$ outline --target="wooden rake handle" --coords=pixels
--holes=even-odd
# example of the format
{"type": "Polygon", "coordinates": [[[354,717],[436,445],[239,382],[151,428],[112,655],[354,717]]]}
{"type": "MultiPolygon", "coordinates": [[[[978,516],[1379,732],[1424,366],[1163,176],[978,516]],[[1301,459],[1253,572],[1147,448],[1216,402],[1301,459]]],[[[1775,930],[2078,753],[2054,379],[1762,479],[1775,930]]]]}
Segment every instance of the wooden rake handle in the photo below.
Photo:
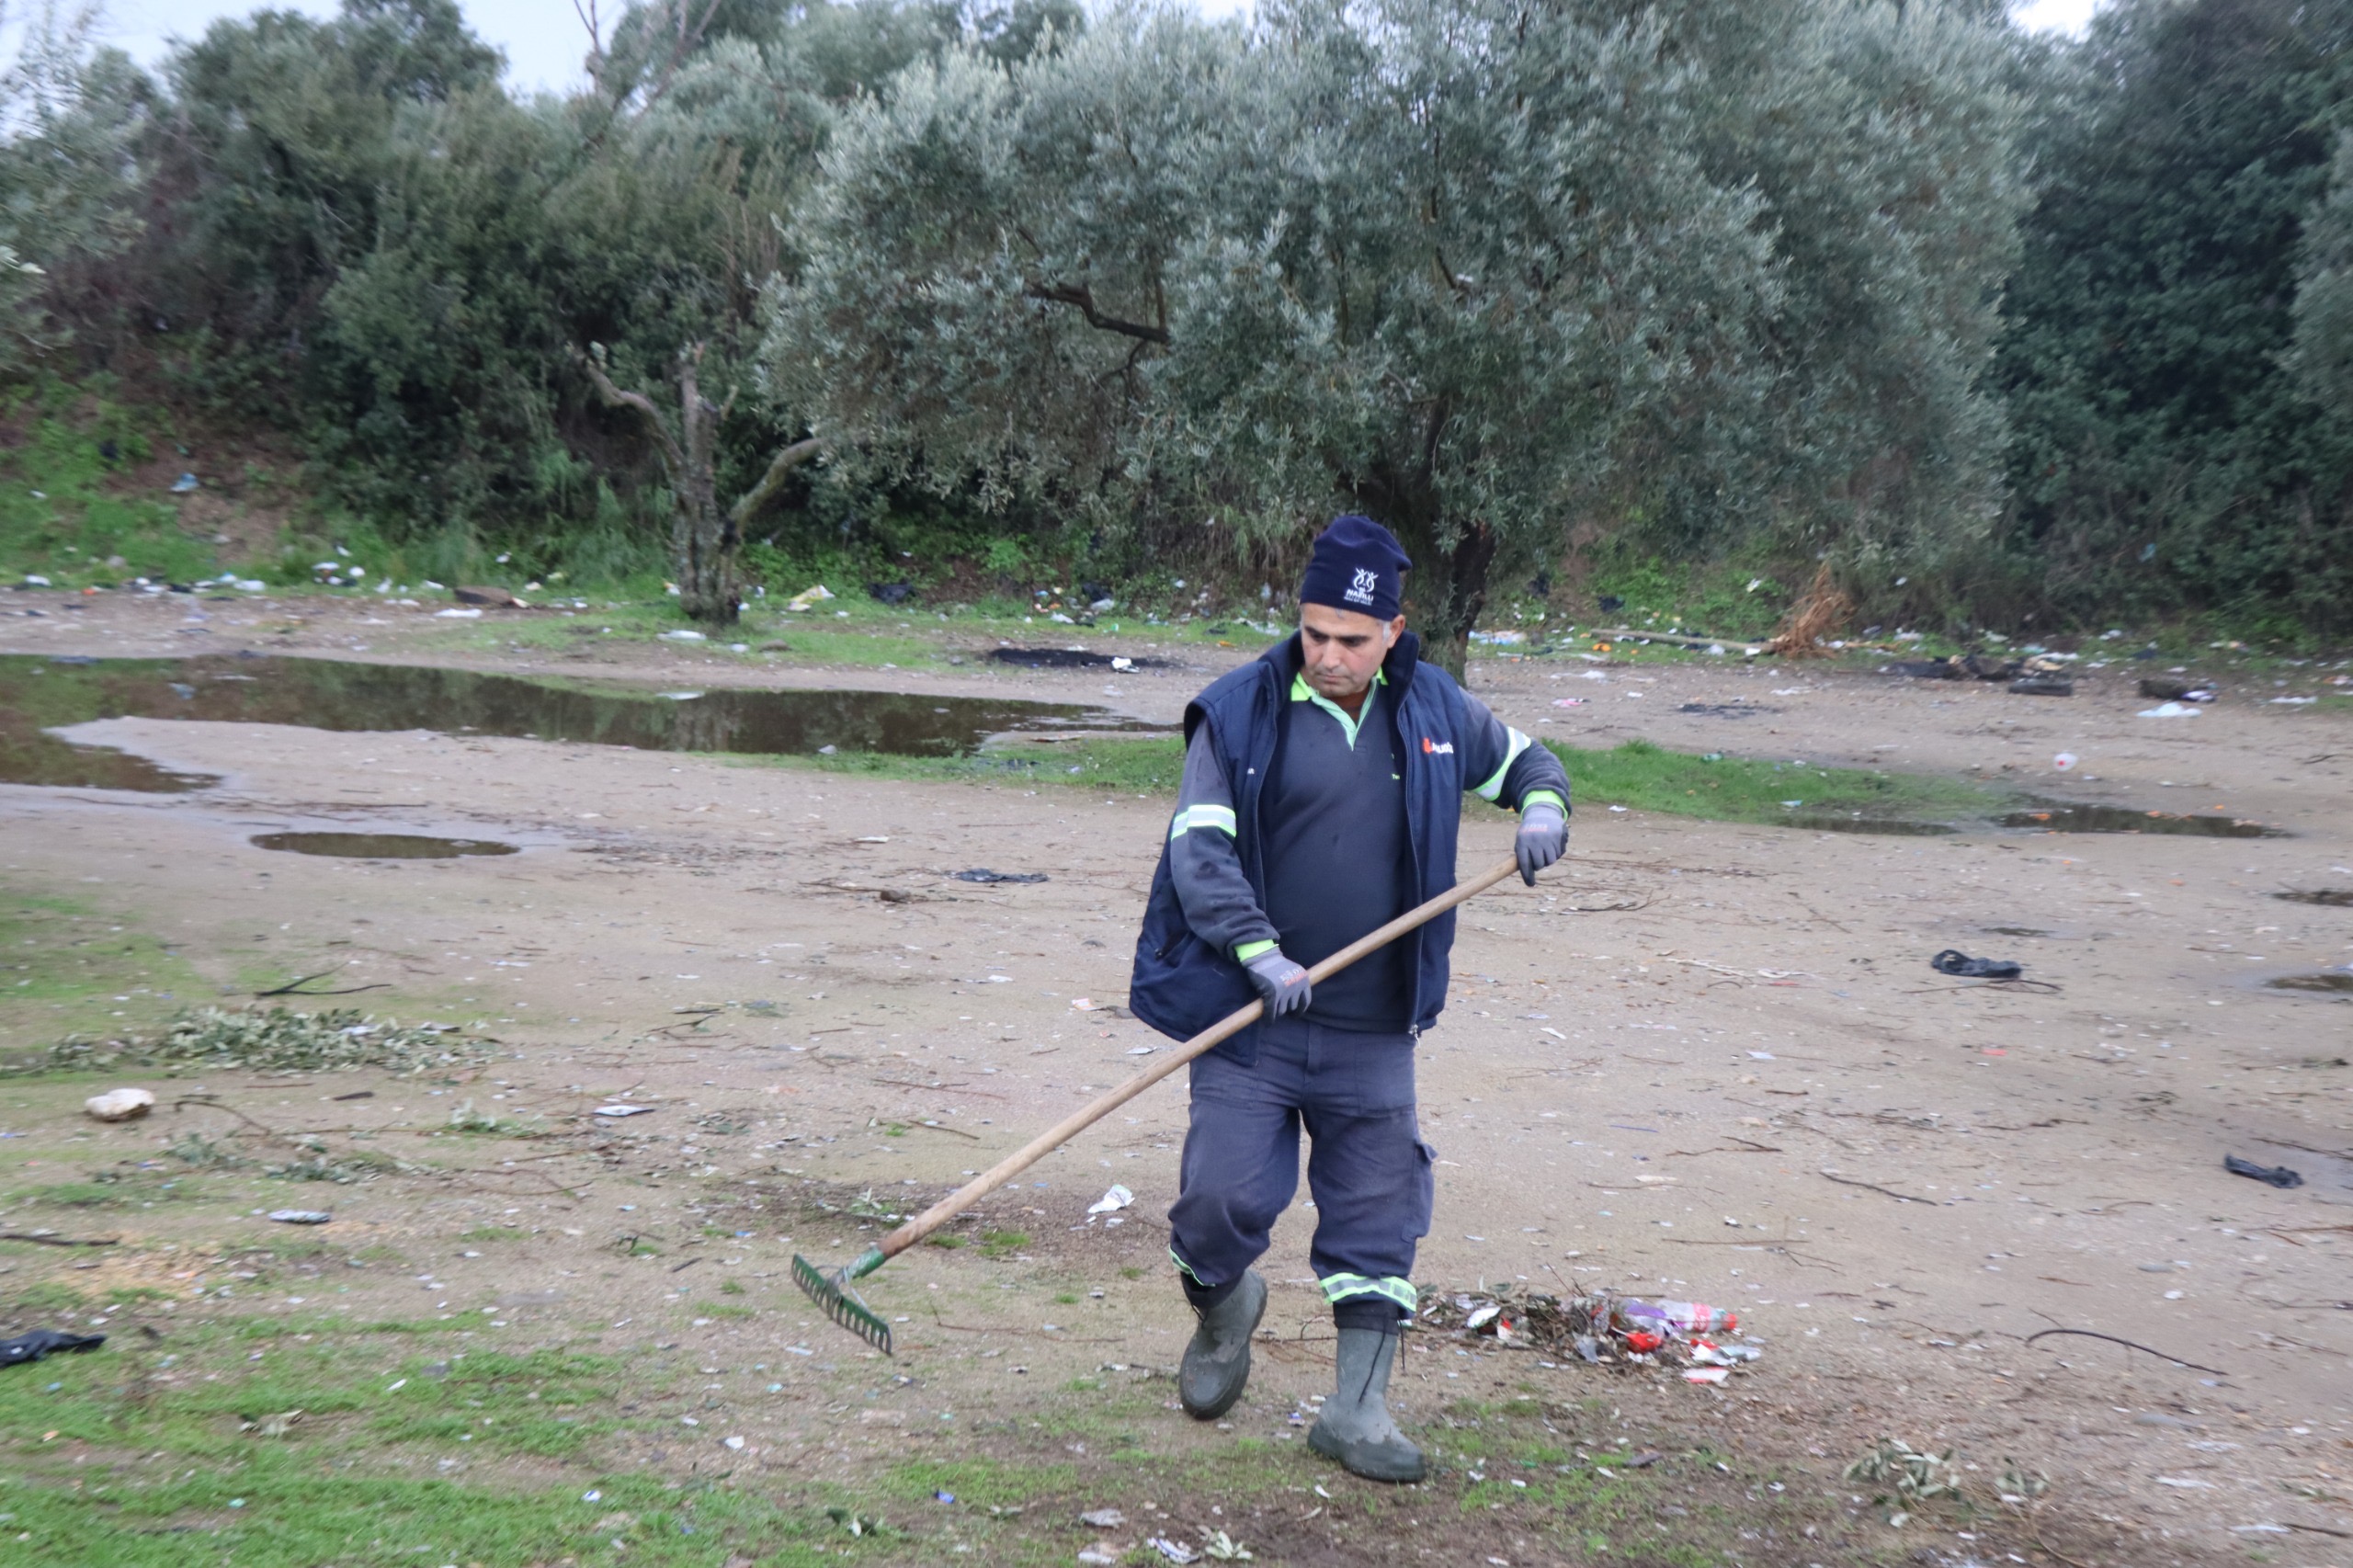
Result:
{"type": "MultiPolygon", "coordinates": [[[[1264,1003],[1255,1000],[1190,1039],[1128,1081],[1075,1111],[971,1181],[885,1236],[876,1247],[883,1258],[892,1257],[923,1241],[952,1218],[1081,1131],[1262,1017],[1264,1003]]],[[[1518,871],[1516,857],[1506,857],[1475,878],[1461,883],[1371,932],[1308,969],[1311,983],[1320,983],[1358,960],[1483,892],[1518,871]]]]}

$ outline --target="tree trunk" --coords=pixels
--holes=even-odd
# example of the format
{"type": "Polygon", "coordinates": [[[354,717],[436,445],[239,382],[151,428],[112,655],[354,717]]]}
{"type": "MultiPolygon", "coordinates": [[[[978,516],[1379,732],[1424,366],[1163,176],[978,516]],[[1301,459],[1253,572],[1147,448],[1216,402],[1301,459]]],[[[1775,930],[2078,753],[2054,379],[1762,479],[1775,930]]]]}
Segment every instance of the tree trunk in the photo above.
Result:
{"type": "Polygon", "coordinates": [[[741,607],[739,553],[745,526],[778,494],[794,469],[824,454],[825,441],[813,435],[777,451],[760,480],[723,511],[715,492],[716,440],[729,408],[713,406],[701,396],[698,380],[703,347],[696,344],[680,357],[678,431],[675,437],[653,401],[641,392],[620,389],[606,373],[600,349],[577,358],[600,396],[610,405],[635,413],[659,450],[673,495],[671,557],[683,612],[691,619],[726,627],[737,623],[741,607]]]}
{"type": "Polygon", "coordinates": [[[1447,414],[1442,405],[1429,413],[1421,436],[1417,460],[1403,467],[1383,464],[1346,487],[1356,502],[1397,536],[1414,562],[1404,582],[1407,620],[1423,641],[1423,657],[1464,683],[1470,635],[1484,606],[1489,573],[1498,544],[1491,526],[1472,520],[1449,528],[1432,482],[1447,414]]]}
{"type": "Polygon", "coordinates": [[[703,400],[698,376],[700,351],[683,357],[680,369],[681,462],[671,476],[674,492],[672,558],[683,611],[690,619],[723,626],[735,625],[741,608],[737,560],[741,537],[734,516],[721,509],[715,494],[715,447],[722,412],[703,400]]]}
{"type": "Polygon", "coordinates": [[[1463,524],[1452,546],[1440,547],[1438,519],[1433,518],[1404,540],[1416,566],[1406,577],[1406,598],[1410,622],[1424,639],[1423,657],[1467,686],[1467,662],[1470,634],[1484,607],[1490,568],[1497,549],[1493,530],[1483,523],[1463,524]]]}

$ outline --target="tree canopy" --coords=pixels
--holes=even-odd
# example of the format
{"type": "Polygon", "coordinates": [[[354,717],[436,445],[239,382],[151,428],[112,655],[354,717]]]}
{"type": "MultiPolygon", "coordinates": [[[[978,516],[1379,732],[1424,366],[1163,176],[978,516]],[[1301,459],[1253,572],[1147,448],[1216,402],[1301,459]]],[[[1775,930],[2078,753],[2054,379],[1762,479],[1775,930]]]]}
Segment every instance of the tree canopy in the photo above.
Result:
{"type": "Polygon", "coordinates": [[[979,472],[994,495],[1033,492],[1119,518],[1158,516],[1224,529],[1242,546],[1299,539],[1336,506],[1361,506],[1392,524],[1421,563],[1411,588],[1418,619],[1460,652],[1497,565],[1529,566],[1631,520],[1682,545],[1786,524],[1870,550],[1933,514],[1983,529],[1986,411],[1977,389],[2013,206],[2000,30],[1982,19],[1933,6],[1784,5],[1673,14],[1490,0],[1285,1],[1247,30],[1153,9],[1114,14],[1065,51],[1010,65],[962,50],[915,67],[844,118],[801,215],[804,264],[773,289],[770,387],[842,442],[915,454],[943,481],[979,472]],[[1786,85],[1746,97],[1726,82],[1780,78],[1786,85]]]}
{"type": "Polygon", "coordinates": [[[1088,15],[1072,0],[636,0],[584,46],[585,79],[564,95],[517,96],[451,0],[347,0],[327,19],[267,9],[215,23],[148,76],[51,12],[0,86],[0,380],[114,380],[296,440],[327,506],[451,573],[490,548],[595,574],[663,549],[692,612],[729,615],[745,532],[853,531],[910,507],[1052,537],[1054,551],[1098,562],[1205,557],[1274,581],[1333,510],[1370,510],[1408,541],[1414,612],[1451,656],[1498,593],[1605,555],[1817,562],[1881,614],[2049,628],[2122,614],[2218,613],[2303,634],[2353,629],[2353,301],[2352,0],[2117,0],[2080,43],[2029,39],[1989,0],[1267,0],[1247,23],[1142,0],[1088,15]]]}

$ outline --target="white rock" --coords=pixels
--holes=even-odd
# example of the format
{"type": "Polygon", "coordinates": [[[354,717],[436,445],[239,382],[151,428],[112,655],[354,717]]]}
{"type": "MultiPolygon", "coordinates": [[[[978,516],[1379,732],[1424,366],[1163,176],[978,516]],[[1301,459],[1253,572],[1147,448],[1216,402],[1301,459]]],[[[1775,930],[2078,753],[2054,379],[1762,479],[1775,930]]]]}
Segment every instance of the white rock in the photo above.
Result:
{"type": "Polygon", "coordinates": [[[155,1095],[142,1088],[125,1087],[91,1096],[85,1103],[85,1111],[95,1119],[109,1122],[133,1119],[146,1115],[156,1103],[155,1095]]]}

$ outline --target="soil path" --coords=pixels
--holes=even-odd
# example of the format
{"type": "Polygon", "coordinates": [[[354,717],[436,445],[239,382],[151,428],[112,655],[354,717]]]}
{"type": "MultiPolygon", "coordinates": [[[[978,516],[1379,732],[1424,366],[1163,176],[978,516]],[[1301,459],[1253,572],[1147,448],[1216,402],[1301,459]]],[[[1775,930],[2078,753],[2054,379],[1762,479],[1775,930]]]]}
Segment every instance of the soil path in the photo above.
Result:
{"type": "MultiPolygon", "coordinates": [[[[1802,833],[1580,808],[1570,862],[1532,892],[1511,883],[1464,910],[1451,1004],[1421,1058],[1425,1131],[1440,1154],[1438,1216],[1419,1274],[1468,1290],[1501,1280],[1698,1299],[1739,1309],[1768,1356],[1724,1388],[1608,1383],[1631,1418],[1786,1453],[1836,1493],[1836,1466],[1882,1435],[2049,1471],[2072,1554],[2110,1562],[2343,1562],[2353,1525],[2353,1015],[2343,994],[2266,986],[2353,960],[2353,910],[2281,900],[2283,891],[2353,887],[2352,731],[2342,717],[2235,691],[2196,720],[2141,720],[2127,665],[2057,700],[1842,671],[1699,659],[1665,666],[1480,662],[1472,690],[1541,736],[2017,778],[2060,798],[2258,818],[2294,835],[2263,839],[1974,833],[1928,839],[1802,833]],[[1945,947],[2022,960],[2031,986],[1947,980],[1926,961],[1945,947]],[[2290,1192],[2224,1174],[2226,1153],[2302,1172],[2290,1192]],[[2086,1337],[2027,1338],[2050,1328],[2123,1336],[2208,1370],[2086,1337]]],[[[859,1355],[800,1305],[783,1274],[790,1252],[847,1258],[862,1222],[791,1195],[862,1193],[886,1210],[944,1188],[1132,1068],[1157,1039],[1117,1008],[1166,803],[1051,790],[870,781],[726,759],[519,741],[113,720],[72,733],[223,781],[187,798],[0,787],[8,879],[134,914],[223,991],[325,971],[389,1014],[482,1019],[514,1052],[471,1093],[563,1134],[553,1176],[482,1175],[474,1191],[349,1188],[337,1223],[418,1249],[433,1300],[462,1308],[542,1290],[516,1309],[589,1329],[642,1317],[731,1366],[859,1355]],[[514,856],[396,864],[259,851],[253,835],[313,829],[452,834],[519,845],[514,856]],[[640,1233],[754,1279],[754,1319],[685,1324],[689,1280],[614,1258],[614,1240],[640,1233]],[[543,1228],[527,1245],[477,1259],[445,1240],[462,1220],[504,1211],[543,1228]],[[948,874],[973,865],[1048,875],[1044,885],[977,887],[948,874]],[[660,1108],[616,1125],[586,1114],[620,1094],[660,1108]]],[[[999,1244],[905,1259],[871,1281],[922,1382],[888,1392],[890,1434],[938,1453],[943,1411],[1043,1403],[1074,1376],[1172,1365],[1190,1327],[1161,1259],[1185,1101],[1169,1085],[1042,1166],[964,1233],[999,1244]],[[1138,1199],[1114,1229],[1084,1211],[1115,1180],[1138,1199]]],[[[755,668],[635,643],[606,673],[1092,700],[1165,722],[1209,675],[755,668]]],[[[1278,1233],[1269,1324],[1287,1339],[1233,1422],[1279,1440],[1323,1374],[1304,1210],[1278,1233]]],[[[1400,1387],[1408,1418],[1534,1383],[1576,1400],[1603,1375],[1420,1346],[1400,1387]]],[[[173,609],[119,602],[5,627],[0,652],[185,652],[173,609]]],[[[363,610],[313,606],[283,651],[526,669],[547,662],[437,649],[429,622],[360,629],[363,610]]],[[[803,1478],[876,1462],[872,1428],[843,1436],[815,1382],[754,1436],[803,1478]]],[[[254,1081],[237,1104],[389,1129],[425,1125],[452,1101],[389,1088],[351,1113],[254,1081]]],[[[1473,807],[1464,863],[1504,852],[1508,821],[1473,807]]],[[[1959,1562],[1984,1547],[1916,1524],[1904,1540],[1959,1562]]],[[[1170,1412],[1155,1444],[1219,1443],[1170,1412]]],[[[0,1045],[41,1044],[19,1013],[0,1045]]]]}

